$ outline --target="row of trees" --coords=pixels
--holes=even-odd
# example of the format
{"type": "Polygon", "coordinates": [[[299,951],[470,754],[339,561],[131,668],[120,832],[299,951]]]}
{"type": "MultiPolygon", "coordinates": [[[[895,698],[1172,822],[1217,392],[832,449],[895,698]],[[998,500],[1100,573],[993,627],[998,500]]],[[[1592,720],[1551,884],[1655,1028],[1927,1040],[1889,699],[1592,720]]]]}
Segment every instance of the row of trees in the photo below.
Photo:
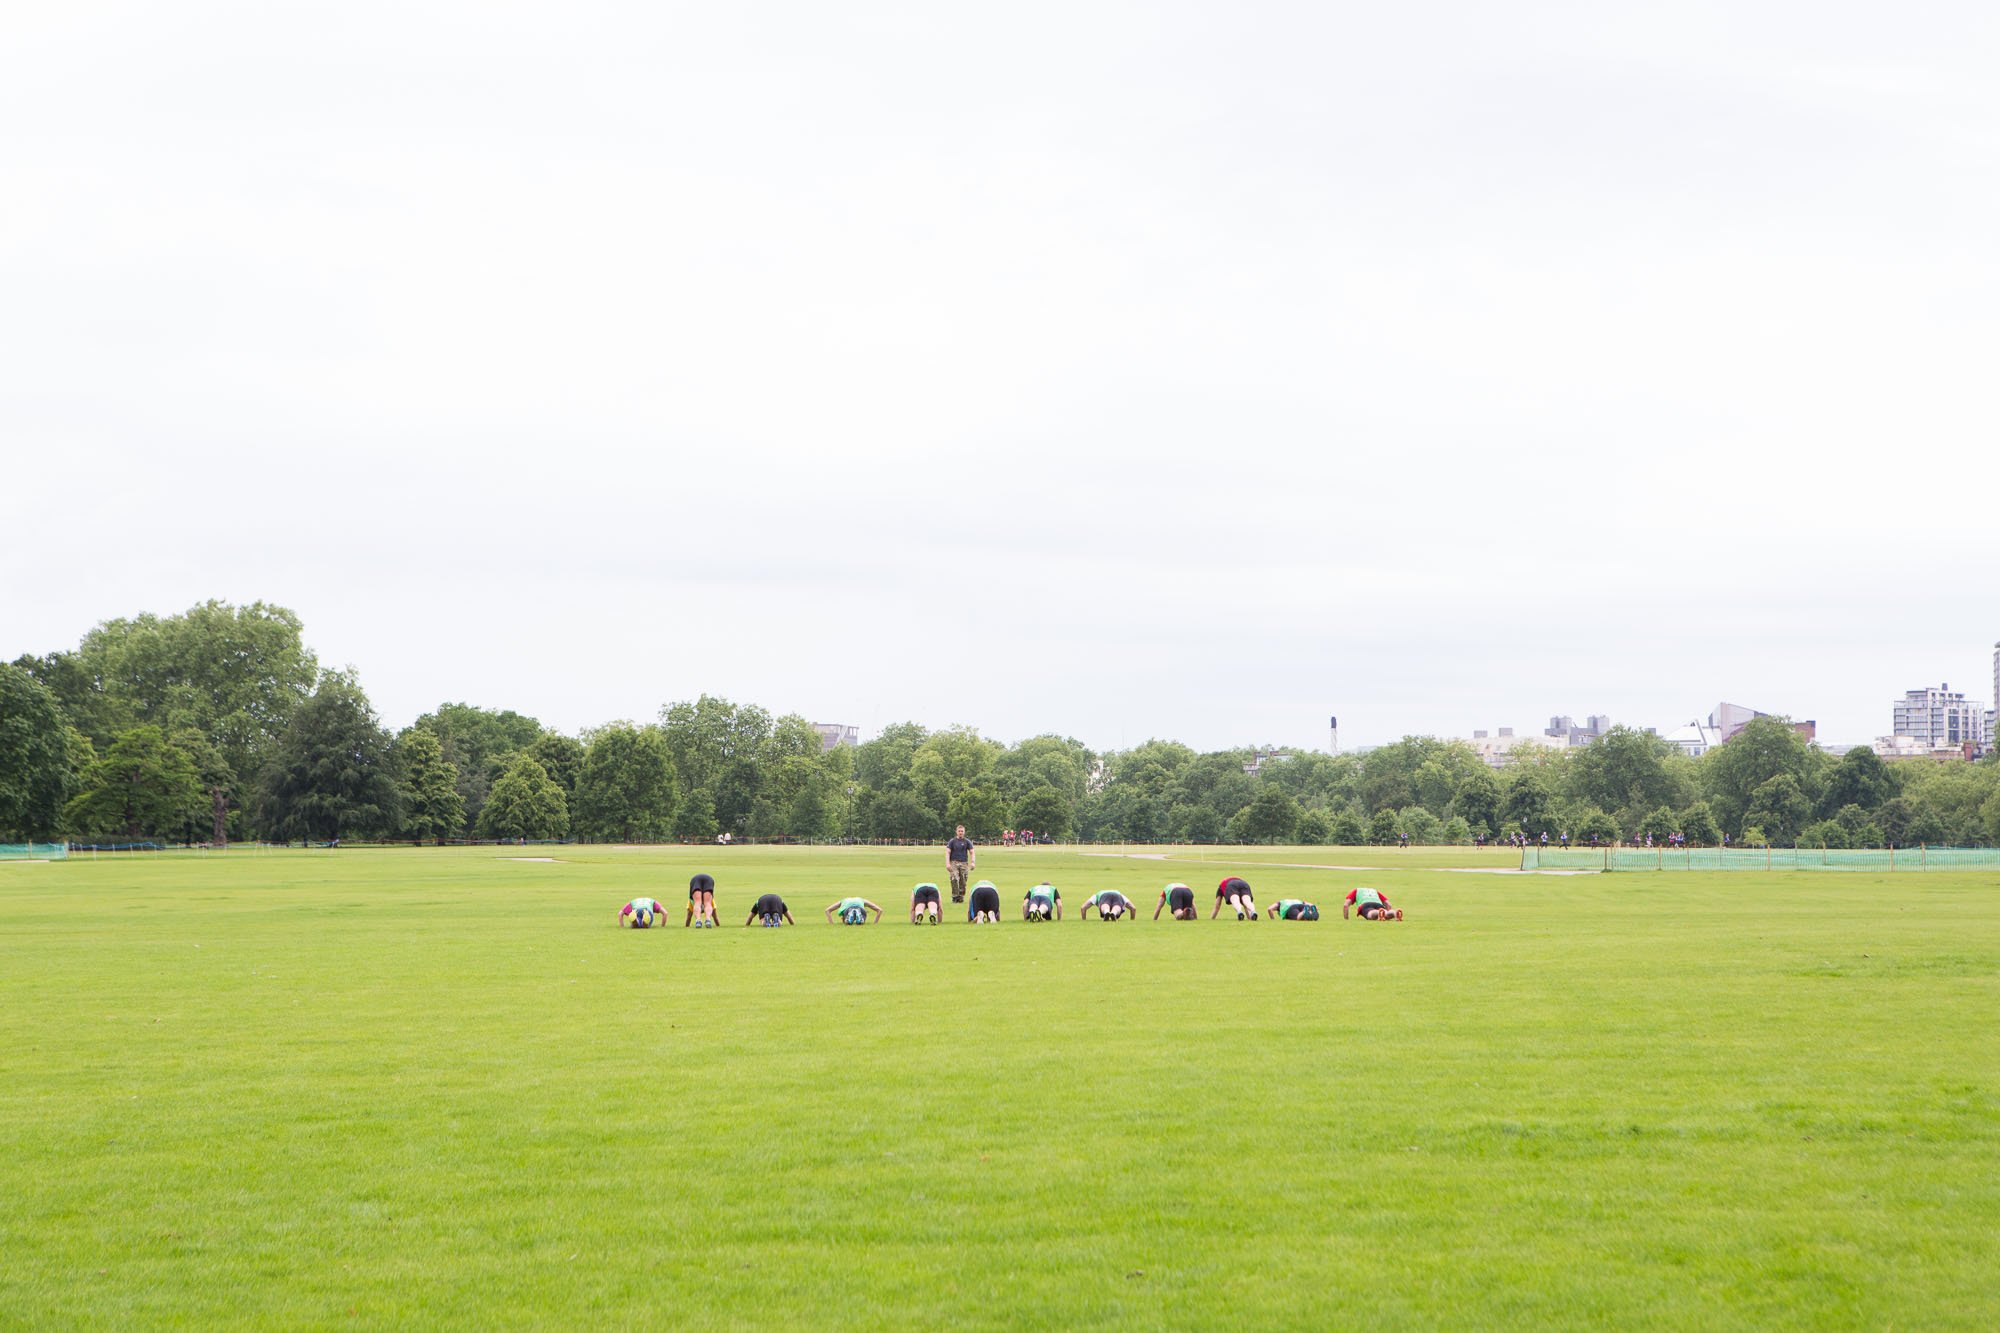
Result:
{"type": "Polygon", "coordinates": [[[1010,827],[1104,841],[1434,843],[1521,833],[1582,842],[1644,839],[1843,846],[2000,841],[2000,765],[1886,764],[1864,747],[1833,759],[1779,719],[1760,718],[1697,762],[1650,734],[1619,728],[1583,750],[1541,750],[1498,772],[1462,743],[1415,736],[1357,755],[1302,754],[1250,770],[1250,749],[1202,753],[1166,740],[1099,756],[1074,739],[1044,734],[1008,747],[971,731],[896,724],[865,744],[827,751],[806,719],[707,695],[665,706],[651,723],[616,722],[568,737],[520,713],[448,702],[391,736],[351,673],[323,669],[304,645],[299,618],[282,607],[207,602],[179,616],[106,621],[75,649],[0,665],[0,838],[280,839],[522,837],[633,841],[743,837],[927,839],[958,823],[982,840],[1010,827]]]}
{"type": "Polygon", "coordinates": [[[1727,744],[1693,760],[1651,733],[1620,727],[1584,749],[1533,751],[1505,770],[1491,769],[1464,743],[1414,736],[1355,756],[1304,754],[1263,768],[1255,779],[1241,773],[1243,754],[1197,755],[1183,746],[1157,741],[1107,758],[1105,779],[1082,810],[1080,829],[1092,839],[1294,841],[1312,843],[1462,842],[1477,836],[1569,836],[1572,843],[1684,839],[1697,846],[1731,842],[1844,847],[2000,841],[2000,765],[1888,764],[1861,746],[1836,759],[1810,744],[1783,718],[1757,718],[1727,744]]]}

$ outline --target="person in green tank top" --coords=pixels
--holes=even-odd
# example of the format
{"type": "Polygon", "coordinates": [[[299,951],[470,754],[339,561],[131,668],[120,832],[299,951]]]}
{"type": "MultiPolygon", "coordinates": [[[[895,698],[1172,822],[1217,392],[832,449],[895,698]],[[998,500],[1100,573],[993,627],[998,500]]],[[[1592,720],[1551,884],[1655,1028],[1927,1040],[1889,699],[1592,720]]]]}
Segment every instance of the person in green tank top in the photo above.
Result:
{"type": "Polygon", "coordinates": [[[1275,920],[1304,921],[1315,921],[1319,919],[1320,913],[1316,904],[1299,899],[1287,898],[1278,901],[1270,911],[1271,918],[1275,920]]]}
{"type": "Polygon", "coordinates": [[[1133,903],[1117,889],[1105,889],[1093,894],[1080,911],[1080,919],[1086,919],[1093,910],[1097,910],[1101,920],[1114,921],[1126,916],[1136,920],[1133,903]]]}
{"type": "Polygon", "coordinates": [[[1377,890],[1367,887],[1358,887],[1346,894],[1343,904],[1343,919],[1348,919],[1350,910],[1356,911],[1363,920],[1403,920],[1403,910],[1392,906],[1387,898],[1377,890]]]}
{"type": "Polygon", "coordinates": [[[1060,920],[1062,915],[1062,903],[1059,891],[1048,881],[1043,882],[1029,889],[1023,900],[1023,920],[1032,921],[1060,920]]]}
{"type": "Polygon", "coordinates": [[[867,913],[872,911],[878,923],[883,913],[883,908],[862,897],[846,897],[824,908],[827,922],[832,923],[837,912],[843,924],[858,925],[867,924],[867,913]]]}

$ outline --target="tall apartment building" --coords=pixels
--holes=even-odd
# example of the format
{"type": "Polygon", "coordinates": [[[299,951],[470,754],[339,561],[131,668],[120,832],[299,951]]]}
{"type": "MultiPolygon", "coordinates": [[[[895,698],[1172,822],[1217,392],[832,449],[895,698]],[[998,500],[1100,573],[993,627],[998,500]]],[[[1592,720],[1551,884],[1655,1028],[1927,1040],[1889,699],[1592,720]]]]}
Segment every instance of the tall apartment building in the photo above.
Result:
{"type": "Polygon", "coordinates": [[[1583,726],[1578,726],[1572,716],[1552,716],[1543,734],[1571,747],[1587,745],[1600,738],[1610,730],[1611,721],[1608,715],[1590,715],[1583,726]]]}
{"type": "Polygon", "coordinates": [[[1894,704],[1892,736],[1908,737],[1924,747],[1983,745],[1985,738],[1985,711],[1979,703],[1968,703],[1963,692],[1951,692],[1947,682],[1935,688],[1928,687],[1907,691],[1904,699],[1894,704]]]}

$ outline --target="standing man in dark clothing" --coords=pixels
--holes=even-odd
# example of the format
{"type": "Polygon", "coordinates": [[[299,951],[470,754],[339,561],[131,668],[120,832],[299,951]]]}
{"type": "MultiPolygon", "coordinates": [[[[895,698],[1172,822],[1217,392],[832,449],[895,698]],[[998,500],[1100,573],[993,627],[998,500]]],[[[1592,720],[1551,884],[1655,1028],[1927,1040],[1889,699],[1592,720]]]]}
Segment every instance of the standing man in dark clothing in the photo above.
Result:
{"type": "Polygon", "coordinates": [[[953,903],[957,904],[965,901],[970,872],[976,867],[976,853],[974,845],[966,836],[965,827],[958,824],[955,836],[947,842],[947,865],[953,903]]]}

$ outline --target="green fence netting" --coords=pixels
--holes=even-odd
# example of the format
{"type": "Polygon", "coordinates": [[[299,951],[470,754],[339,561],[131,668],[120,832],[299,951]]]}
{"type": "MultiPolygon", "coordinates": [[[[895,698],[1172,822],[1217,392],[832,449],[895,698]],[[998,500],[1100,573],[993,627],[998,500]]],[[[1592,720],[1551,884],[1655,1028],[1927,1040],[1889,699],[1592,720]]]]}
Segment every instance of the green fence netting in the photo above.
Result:
{"type": "Polygon", "coordinates": [[[1524,849],[1521,866],[1524,870],[1622,871],[1715,870],[1834,870],[1889,872],[1991,868],[2000,871],[2000,848],[1964,847],[1922,847],[1883,849],[1764,848],[1654,848],[1632,847],[1560,850],[1531,847],[1524,849]]]}
{"type": "Polygon", "coordinates": [[[68,853],[67,845],[59,843],[50,844],[29,843],[25,844],[0,844],[0,861],[13,860],[53,860],[64,859],[68,853]]]}

